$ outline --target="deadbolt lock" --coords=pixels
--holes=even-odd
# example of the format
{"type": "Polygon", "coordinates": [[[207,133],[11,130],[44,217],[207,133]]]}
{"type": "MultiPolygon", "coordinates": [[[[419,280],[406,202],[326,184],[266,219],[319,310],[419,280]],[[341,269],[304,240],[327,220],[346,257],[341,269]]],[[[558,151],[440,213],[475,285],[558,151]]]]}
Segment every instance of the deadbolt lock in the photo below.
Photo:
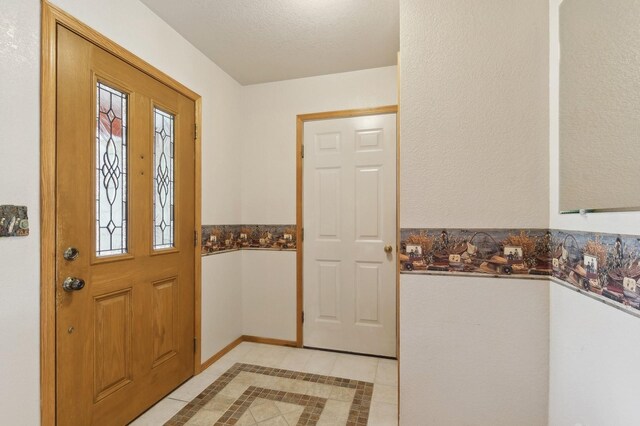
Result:
{"type": "Polygon", "coordinates": [[[79,255],[79,250],[74,247],[69,247],[64,251],[63,255],[64,259],[68,261],[74,261],[79,255]]]}

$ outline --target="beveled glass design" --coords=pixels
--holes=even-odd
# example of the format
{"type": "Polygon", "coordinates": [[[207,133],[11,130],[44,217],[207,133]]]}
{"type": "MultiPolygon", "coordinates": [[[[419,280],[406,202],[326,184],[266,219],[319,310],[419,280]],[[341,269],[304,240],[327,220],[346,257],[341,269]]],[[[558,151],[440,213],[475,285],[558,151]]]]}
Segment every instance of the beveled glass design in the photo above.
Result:
{"type": "Polygon", "coordinates": [[[98,81],[96,109],[97,119],[96,134],[96,255],[100,257],[127,253],[127,95],[98,81]]]}
{"type": "Polygon", "coordinates": [[[154,145],[154,233],[153,249],[157,250],[174,247],[174,166],[174,134],[175,116],[154,107],[155,138],[154,145]]]}

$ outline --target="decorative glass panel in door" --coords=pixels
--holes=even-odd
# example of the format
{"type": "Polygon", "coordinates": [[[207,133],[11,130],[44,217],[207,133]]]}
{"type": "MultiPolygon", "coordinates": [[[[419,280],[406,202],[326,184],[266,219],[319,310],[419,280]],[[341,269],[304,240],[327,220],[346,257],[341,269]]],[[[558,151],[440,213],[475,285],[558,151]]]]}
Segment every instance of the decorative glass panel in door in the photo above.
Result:
{"type": "Polygon", "coordinates": [[[97,86],[96,155],[96,255],[100,257],[127,253],[127,95],[98,81],[97,86]]]}
{"type": "Polygon", "coordinates": [[[174,247],[174,132],[175,116],[154,107],[155,138],[154,145],[154,235],[153,246],[155,250],[174,247]]]}

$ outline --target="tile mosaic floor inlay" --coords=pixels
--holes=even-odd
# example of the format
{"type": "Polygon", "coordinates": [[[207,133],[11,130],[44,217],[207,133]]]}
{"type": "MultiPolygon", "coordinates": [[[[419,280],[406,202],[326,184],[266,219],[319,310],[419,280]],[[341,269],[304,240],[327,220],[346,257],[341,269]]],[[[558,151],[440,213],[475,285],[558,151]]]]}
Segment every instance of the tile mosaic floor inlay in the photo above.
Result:
{"type": "Polygon", "coordinates": [[[318,424],[347,425],[367,425],[373,393],[374,384],[369,382],[241,363],[236,363],[175,415],[165,424],[170,426],[185,425],[249,425],[260,424],[283,425],[314,425],[318,424]]]}
{"type": "Polygon", "coordinates": [[[253,371],[233,370],[237,373],[234,379],[215,395],[209,390],[209,399],[200,410],[191,406],[197,413],[184,424],[193,425],[214,425],[233,407],[227,418],[237,420],[235,425],[297,425],[300,420],[314,422],[315,416],[319,415],[316,425],[346,425],[350,415],[353,403],[361,405],[357,420],[349,423],[353,425],[364,424],[363,414],[365,397],[357,401],[358,382],[372,385],[367,426],[397,426],[398,398],[398,364],[396,360],[331,352],[312,349],[287,347],[249,342],[242,342],[202,372],[187,381],[132,422],[130,426],[153,426],[164,425],[195,400],[202,399],[202,394],[224,376],[226,381],[230,376],[229,370],[238,364],[252,366],[253,371]],[[307,409],[312,398],[315,405],[324,403],[324,408],[318,413],[320,407],[307,409]],[[281,371],[279,376],[258,373],[271,370],[281,371]],[[356,382],[356,388],[344,384],[356,382]],[[310,380],[298,380],[303,376],[310,380]],[[208,418],[214,413],[214,421],[208,418]]]}

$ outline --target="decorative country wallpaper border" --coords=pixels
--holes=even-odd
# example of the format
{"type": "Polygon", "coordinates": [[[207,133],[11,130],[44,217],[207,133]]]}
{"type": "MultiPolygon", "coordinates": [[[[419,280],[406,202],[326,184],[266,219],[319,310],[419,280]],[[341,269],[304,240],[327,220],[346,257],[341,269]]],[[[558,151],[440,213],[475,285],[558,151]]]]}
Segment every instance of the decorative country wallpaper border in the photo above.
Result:
{"type": "Polygon", "coordinates": [[[484,274],[502,276],[551,276],[595,298],[638,315],[640,311],[640,236],[576,231],[540,229],[401,229],[400,257],[401,273],[457,273],[484,274]]]}
{"type": "Polygon", "coordinates": [[[296,225],[203,225],[201,233],[201,252],[203,256],[244,249],[270,250],[287,251],[295,251],[297,247],[296,234],[296,225]]]}

